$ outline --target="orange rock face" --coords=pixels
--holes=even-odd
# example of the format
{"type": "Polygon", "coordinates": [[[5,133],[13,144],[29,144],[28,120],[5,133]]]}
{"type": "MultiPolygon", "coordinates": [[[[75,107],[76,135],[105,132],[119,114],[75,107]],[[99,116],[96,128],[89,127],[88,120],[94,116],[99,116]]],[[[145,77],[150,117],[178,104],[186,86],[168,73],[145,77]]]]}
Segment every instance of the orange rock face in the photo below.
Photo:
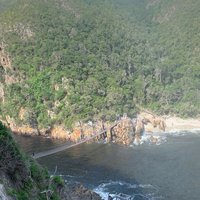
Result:
{"type": "Polygon", "coordinates": [[[77,130],[77,129],[73,131],[70,135],[70,140],[73,142],[79,142],[77,141],[81,140],[81,130],[77,130]]]}
{"type": "Polygon", "coordinates": [[[164,119],[161,117],[157,116],[152,113],[146,112],[141,112],[138,117],[142,120],[143,120],[144,124],[144,127],[145,131],[150,132],[156,132],[165,131],[166,126],[165,119],[164,119]]]}
{"type": "Polygon", "coordinates": [[[113,132],[113,139],[116,143],[125,145],[129,145],[134,141],[135,131],[135,127],[132,122],[131,119],[127,118],[126,119],[122,119],[122,120],[119,124],[118,123],[116,127],[114,127],[113,132]]]}
{"type": "MultiPolygon", "coordinates": [[[[21,126],[17,126],[12,118],[7,115],[6,121],[9,125],[12,131],[20,134],[33,135],[38,135],[40,132],[40,135],[47,135],[55,139],[59,139],[68,140],[76,143],[84,139],[86,139],[98,133],[102,132],[103,129],[107,131],[96,138],[97,141],[102,139],[108,142],[113,142],[119,144],[126,145],[130,145],[135,141],[136,143],[140,143],[141,137],[144,131],[155,131],[155,129],[160,130],[164,130],[166,125],[164,119],[159,117],[152,114],[142,112],[138,115],[137,119],[131,119],[126,116],[122,118],[118,123],[104,123],[101,121],[94,123],[85,123],[79,122],[75,124],[73,129],[74,130],[70,131],[64,127],[64,125],[55,126],[48,129],[37,130],[26,125],[21,126]],[[151,129],[147,128],[151,127],[151,129]]],[[[20,119],[23,119],[26,112],[25,108],[21,108],[19,114],[20,119]]]]}
{"type": "Polygon", "coordinates": [[[65,130],[66,129],[62,126],[56,126],[58,127],[53,127],[50,131],[50,136],[55,139],[61,139],[68,140],[69,138],[69,132],[65,130]]]}

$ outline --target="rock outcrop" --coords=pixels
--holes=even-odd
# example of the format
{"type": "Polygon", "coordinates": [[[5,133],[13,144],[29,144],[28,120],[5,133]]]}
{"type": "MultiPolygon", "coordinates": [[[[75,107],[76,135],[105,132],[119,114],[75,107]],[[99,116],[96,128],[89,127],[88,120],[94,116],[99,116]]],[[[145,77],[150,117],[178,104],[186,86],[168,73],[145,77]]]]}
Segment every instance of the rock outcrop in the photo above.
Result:
{"type": "MultiPolygon", "coordinates": [[[[140,143],[141,137],[144,131],[149,132],[157,132],[164,131],[166,127],[165,121],[164,119],[149,112],[142,112],[138,114],[137,118],[132,119],[126,116],[121,118],[118,122],[109,123],[104,122],[100,120],[95,122],[84,123],[80,121],[75,124],[72,130],[67,129],[64,125],[57,125],[43,129],[38,130],[38,128],[27,125],[17,126],[14,120],[8,116],[6,118],[7,123],[13,132],[25,135],[35,135],[50,136],[50,138],[67,140],[73,142],[78,142],[102,131],[102,130],[106,130],[106,132],[97,137],[96,141],[104,140],[108,142],[113,142],[119,144],[125,145],[129,145],[133,143],[140,143]]],[[[19,113],[19,119],[23,119],[25,115],[26,109],[22,108],[19,113]]]]}
{"type": "Polygon", "coordinates": [[[61,199],[64,200],[101,200],[101,197],[97,194],[86,188],[82,185],[80,184],[77,184],[69,186],[68,185],[63,188],[60,193],[61,195],[61,199]]]}
{"type": "Polygon", "coordinates": [[[155,114],[148,111],[144,111],[140,113],[139,112],[138,118],[142,120],[143,122],[145,131],[150,132],[156,132],[165,131],[166,126],[165,119],[159,116],[155,115],[155,114]]]}
{"type": "Polygon", "coordinates": [[[125,118],[121,120],[116,126],[116,127],[113,128],[112,135],[112,141],[113,141],[119,144],[127,145],[131,144],[134,140],[135,134],[135,125],[131,119],[129,118],[125,118]]]}
{"type": "Polygon", "coordinates": [[[134,139],[135,143],[138,143],[136,144],[140,143],[141,137],[144,131],[144,124],[142,119],[138,118],[137,118],[136,122],[135,131],[135,137],[134,139]]]}
{"type": "MultiPolygon", "coordinates": [[[[134,142],[138,144],[141,140],[141,136],[142,136],[144,131],[147,132],[156,132],[165,131],[166,126],[165,119],[147,111],[146,112],[142,112],[138,114],[137,118],[133,119],[126,117],[121,118],[120,122],[113,129],[112,135],[111,138],[112,138],[114,142],[119,143],[117,144],[129,145],[134,142]]],[[[152,135],[152,140],[154,141],[155,139],[152,135]]]]}

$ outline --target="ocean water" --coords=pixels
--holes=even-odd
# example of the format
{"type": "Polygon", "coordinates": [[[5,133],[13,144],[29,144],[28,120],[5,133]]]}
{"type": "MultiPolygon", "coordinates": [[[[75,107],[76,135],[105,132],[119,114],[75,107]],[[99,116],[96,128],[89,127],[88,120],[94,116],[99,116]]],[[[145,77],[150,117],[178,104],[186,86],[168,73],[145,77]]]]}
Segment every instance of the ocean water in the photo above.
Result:
{"type": "MultiPolygon", "coordinates": [[[[79,182],[96,192],[104,199],[107,200],[109,195],[122,199],[137,200],[158,200],[162,199],[169,200],[200,200],[200,132],[197,130],[192,132],[186,132],[160,133],[156,134],[156,143],[151,142],[151,137],[149,133],[144,134],[141,144],[133,144],[128,147],[119,146],[115,144],[84,144],[68,150],[49,156],[38,159],[39,163],[46,166],[52,174],[57,166],[57,174],[63,177],[68,184],[79,182]]],[[[27,153],[38,152],[61,145],[62,141],[57,141],[46,138],[16,136],[16,140],[27,153]]]]}

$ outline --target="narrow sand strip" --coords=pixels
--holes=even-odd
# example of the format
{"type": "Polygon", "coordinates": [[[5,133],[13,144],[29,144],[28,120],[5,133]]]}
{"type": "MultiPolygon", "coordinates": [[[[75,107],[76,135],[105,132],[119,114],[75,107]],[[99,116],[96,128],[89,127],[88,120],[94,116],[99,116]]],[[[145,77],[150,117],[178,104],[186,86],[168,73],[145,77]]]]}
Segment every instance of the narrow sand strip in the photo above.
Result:
{"type": "Polygon", "coordinates": [[[166,131],[180,130],[181,131],[188,131],[196,129],[196,130],[200,130],[200,119],[191,119],[193,118],[187,119],[183,119],[176,117],[170,117],[168,118],[167,118],[165,122],[166,122],[166,131]]]}
{"type": "MultiPolygon", "coordinates": [[[[184,119],[176,117],[163,117],[161,118],[165,119],[166,127],[165,132],[174,132],[188,131],[199,130],[200,132],[200,119],[194,119],[192,118],[188,119],[184,119]]],[[[153,133],[158,133],[163,132],[158,126],[156,127],[153,126],[153,124],[149,123],[144,126],[146,132],[153,133]]]]}

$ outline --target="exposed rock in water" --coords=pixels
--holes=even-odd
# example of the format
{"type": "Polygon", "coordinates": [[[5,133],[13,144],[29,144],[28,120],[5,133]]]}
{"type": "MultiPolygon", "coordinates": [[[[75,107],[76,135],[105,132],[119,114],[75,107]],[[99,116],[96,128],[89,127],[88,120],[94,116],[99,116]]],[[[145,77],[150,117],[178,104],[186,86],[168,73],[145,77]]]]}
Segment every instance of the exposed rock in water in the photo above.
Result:
{"type": "MultiPolygon", "coordinates": [[[[126,117],[121,118],[120,122],[118,123],[116,127],[113,128],[112,138],[116,143],[125,145],[129,145],[134,142],[135,143],[139,144],[141,140],[141,137],[144,131],[150,132],[165,131],[166,126],[165,121],[165,119],[147,111],[142,111],[144,112],[139,113],[137,117],[138,118],[133,119],[126,117]]],[[[152,140],[155,141],[155,137],[154,139],[152,135],[152,140]]]]}
{"type": "Polygon", "coordinates": [[[135,131],[135,125],[131,119],[129,118],[125,118],[127,119],[122,119],[119,124],[118,123],[116,127],[114,127],[113,131],[112,135],[113,133],[113,141],[114,141],[119,144],[129,145],[130,144],[134,141],[135,131]]]}
{"type": "Polygon", "coordinates": [[[90,190],[86,189],[83,185],[79,184],[75,184],[77,185],[70,186],[66,186],[60,191],[61,199],[64,200],[101,200],[101,197],[97,194],[93,192],[90,190]]]}

